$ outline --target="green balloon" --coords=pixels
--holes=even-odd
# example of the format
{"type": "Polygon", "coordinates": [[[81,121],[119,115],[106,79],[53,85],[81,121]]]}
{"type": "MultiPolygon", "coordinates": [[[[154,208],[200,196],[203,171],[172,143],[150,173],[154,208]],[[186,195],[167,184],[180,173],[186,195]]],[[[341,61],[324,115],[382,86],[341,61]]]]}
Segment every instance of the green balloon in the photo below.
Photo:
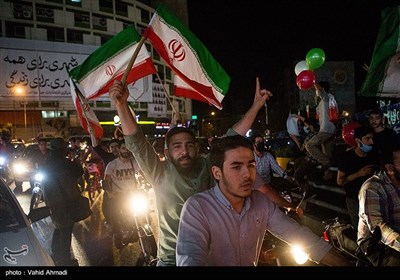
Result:
{"type": "Polygon", "coordinates": [[[318,68],[323,65],[323,64],[325,61],[325,53],[322,49],[318,48],[313,48],[307,53],[306,58],[306,62],[308,66],[309,70],[313,70],[318,68]]]}

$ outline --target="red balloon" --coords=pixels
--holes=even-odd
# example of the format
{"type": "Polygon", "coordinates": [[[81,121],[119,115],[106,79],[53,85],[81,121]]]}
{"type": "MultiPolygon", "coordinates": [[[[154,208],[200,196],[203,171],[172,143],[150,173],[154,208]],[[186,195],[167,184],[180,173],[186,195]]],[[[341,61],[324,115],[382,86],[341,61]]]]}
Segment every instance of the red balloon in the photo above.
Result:
{"type": "Polygon", "coordinates": [[[314,72],[315,71],[307,70],[302,70],[304,71],[300,72],[296,79],[296,83],[298,87],[302,90],[306,90],[311,88],[312,87],[313,87],[316,81],[316,76],[314,72]]]}
{"type": "Polygon", "coordinates": [[[346,144],[347,144],[353,147],[356,147],[357,145],[354,138],[354,129],[361,126],[362,125],[357,122],[354,122],[346,124],[342,127],[342,137],[346,144]]]}

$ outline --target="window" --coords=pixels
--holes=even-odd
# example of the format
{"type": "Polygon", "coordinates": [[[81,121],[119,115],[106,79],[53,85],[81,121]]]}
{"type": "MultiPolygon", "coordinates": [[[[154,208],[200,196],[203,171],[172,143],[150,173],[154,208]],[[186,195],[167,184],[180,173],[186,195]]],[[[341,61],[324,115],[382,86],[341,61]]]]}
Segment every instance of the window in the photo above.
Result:
{"type": "Polygon", "coordinates": [[[99,7],[100,11],[110,13],[112,14],[114,12],[113,9],[113,1],[111,0],[99,0],[99,7]]]}
{"type": "Polygon", "coordinates": [[[52,27],[54,28],[44,28],[47,29],[47,37],[48,41],[61,42],[65,42],[64,29],[62,28],[58,28],[52,27]]]}
{"type": "Polygon", "coordinates": [[[88,12],[81,12],[75,11],[74,14],[75,26],[77,27],[90,28],[90,16],[88,12]]]}
{"type": "Polygon", "coordinates": [[[92,14],[92,19],[93,29],[101,30],[103,31],[107,31],[107,18],[104,16],[96,14],[92,14]]]}
{"type": "Polygon", "coordinates": [[[70,29],[67,29],[67,42],[70,43],[76,43],[83,44],[83,34],[85,34],[81,31],[74,30],[70,29]]]}
{"type": "Polygon", "coordinates": [[[37,21],[47,22],[52,23],[54,23],[54,8],[50,6],[48,6],[37,4],[36,7],[36,13],[37,21]]]}
{"type": "Polygon", "coordinates": [[[6,21],[5,26],[6,24],[6,37],[21,38],[26,38],[25,35],[25,27],[33,27],[33,25],[31,24],[25,24],[13,22],[6,21]]]}
{"type": "Polygon", "coordinates": [[[20,3],[14,3],[13,6],[13,14],[14,18],[19,19],[24,19],[31,20],[33,19],[32,10],[32,3],[29,3],[21,1],[20,3]]]}
{"type": "Polygon", "coordinates": [[[66,0],[66,5],[78,7],[82,7],[82,3],[81,2],[83,1],[71,0],[66,0]]]}
{"type": "Polygon", "coordinates": [[[121,16],[128,17],[128,4],[124,2],[116,0],[115,5],[116,3],[116,14],[121,16]]]}
{"type": "Polygon", "coordinates": [[[143,22],[147,23],[150,22],[150,12],[144,9],[138,7],[138,8],[140,11],[141,17],[140,21],[143,22]]]}

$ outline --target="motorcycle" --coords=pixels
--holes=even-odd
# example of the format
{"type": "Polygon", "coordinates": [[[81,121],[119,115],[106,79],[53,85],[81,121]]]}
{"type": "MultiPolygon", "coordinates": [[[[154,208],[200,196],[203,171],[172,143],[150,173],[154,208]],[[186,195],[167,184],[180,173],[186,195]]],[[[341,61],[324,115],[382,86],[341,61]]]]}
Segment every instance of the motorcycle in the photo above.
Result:
{"type": "Polygon", "coordinates": [[[43,186],[44,174],[40,172],[36,172],[34,176],[33,185],[32,194],[30,202],[30,210],[38,208],[41,203],[44,203],[44,195],[43,186]]]}
{"type": "Polygon", "coordinates": [[[101,173],[99,165],[95,162],[90,162],[90,161],[86,163],[85,172],[86,188],[88,192],[88,196],[91,203],[94,201],[96,193],[100,194],[102,190],[102,186],[101,173]]]}
{"type": "Polygon", "coordinates": [[[143,180],[137,177],[139,184],[138,190],[133,191],[126,197],[124,202],[121,206],[120,224],[122,225],[118,232],[113,234],[113,238],[114,244],[117,249],[121,249],[130,243],[139,242],[141,250],[140,256],[135,266],[155,266],[157,263],[157,245],[151,225],[150,213],[155,210],[151,208],[151,200],[149,190],[149,185],[139,181],[143,180]]]}
{"type": "MultiPolygon", "coordinates": [[[[260,265],[269,266],[295,266],[304,265],[308,260],[308,256],[303,250],[300,244],[294,244],[290,245],[280,239],[276,237],[271,233],[267,231],[265,234],[263,242],[263,249],[262,253],[260,257],[260,265]]],[[[291,190],[280,191],[281,196],[285,198],[288,201],[292,203],[295,199],[292,194],[291,190]]],[[[285,214],[292,218],[298,222],[301,222],[296,212],[284,210],[285,214]]],[[[296,203],[298,209],[306,199],[306,192],[303,192],[300,197],[296,203]]],[[[310,261],[306,264],[309,265],[310,261]]]]}
{"type": "Polygon", "coordinates": [[[357,239],[357,232],[351,225],[347,223],[342,221],[338,216],[334,218],[322,221],[324,225],[324,230],[323,234],[325,241],[329,242],[329,243],[351,263],[355,266],[362,267],[368,267],[373,266],[366,256],[361,250],[356,241],[357,239]]]}

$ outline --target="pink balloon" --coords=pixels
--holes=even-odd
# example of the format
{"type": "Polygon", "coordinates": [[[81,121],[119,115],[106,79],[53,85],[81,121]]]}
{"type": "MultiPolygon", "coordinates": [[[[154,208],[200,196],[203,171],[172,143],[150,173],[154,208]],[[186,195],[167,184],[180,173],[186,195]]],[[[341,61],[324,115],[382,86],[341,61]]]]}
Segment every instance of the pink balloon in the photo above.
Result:
{"type": "Polygon", "coordinates": [[[306,90],[312,88],[314,85],[316,81],[316,76],[313,70],[305,70],[301,72],[300,72],[296,79],[296,83],[298,87],[302,90],[306,90]]]}

